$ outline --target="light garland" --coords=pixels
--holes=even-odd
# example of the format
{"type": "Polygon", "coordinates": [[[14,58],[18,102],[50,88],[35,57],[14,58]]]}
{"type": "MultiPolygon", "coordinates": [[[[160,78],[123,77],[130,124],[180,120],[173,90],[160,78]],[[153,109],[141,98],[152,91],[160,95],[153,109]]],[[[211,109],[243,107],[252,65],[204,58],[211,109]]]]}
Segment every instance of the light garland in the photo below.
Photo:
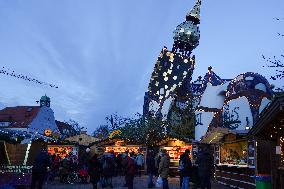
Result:
{"type": "Polygon", "coordinates": [[[4,142],[5,153],[8,161],[8,165],[12,165],[11,164],[8,152],[7,151],[6,143],[4,142]]]}
{"type": "Polygon", "coordinates": [[[18,142],[17,139],[18,137],[22,137],[24,139],[22,140],[29,139],[30,139],[29,143],[30,143],[34,140],[41,139],[45,141],[46,142],[48,141],[57,142],[57,139],[53,139],[55,138],[45,136],[37,132],[30,132],[28,133],[24,131],[15,130],[5,129],[0,129],[0,136],[3,135],[8,135],[10,139],[14,139],[17,143],[18,142]]]}
{"type": "Polygon", "coordinates": [[[25,174],[33,172],[32,171],[32,167],[34,166],[20,165],[2,165],[4,166],[0,166],[0,173],[21,173],[25,174]]]}
{"type": "Polygon", "coordinates": [[[26,165],[28,158],[28,157],[30,150],[31,144],[28,144],[27,149],[25,155],[24,161],[23,165],[26,165]]]}
{"type": "Polygon", "coordinates": [[[16,74],[15,71],[9,71],[11,70],[4,67],[0,70],[0,74],[2,74],[13,77],[18,79],[22,79],[26,81],[32,82],[37,84],[44,85],[48,86],[52,88],[57,88],[59,87],[53,84],[48,83],[41,81],[38,80],[34,78],[31,78],[31,77],[20,74],[16,74]]]}
{"type": "Polygon", "coordinates": [[[280,151],[281,149],[280,158],[280,162],[283,167],[284,165],[284,137],[280,137],[280,151]]]}

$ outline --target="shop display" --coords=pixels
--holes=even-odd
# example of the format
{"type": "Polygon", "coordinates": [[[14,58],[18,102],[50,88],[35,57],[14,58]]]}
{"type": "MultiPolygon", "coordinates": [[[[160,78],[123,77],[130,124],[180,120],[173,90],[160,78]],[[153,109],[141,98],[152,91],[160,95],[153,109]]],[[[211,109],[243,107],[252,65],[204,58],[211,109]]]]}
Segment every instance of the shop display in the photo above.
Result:
{"type": "Polygon", "coordinates": [[[105,152],[114,152],[117,156],[117,154],[126,152],[127,150],[130,154],[130,152],[134,152],[136,155],[139,151],[140,147],[138,146],[109,146],[108,148],[107,146],[105,152]]]}
{"type": "MultiPolygon", "coordinates": [[[[189,149],[190,151],[192,150],[192,146],[190,144],[189,146],[173,147],[163,147],[163,149],[166,149],[170,157],[170,161],[173,162],[178,162],[180,158],[180,155],[184,153],[186,149],[189,149]]],[[[191,153],[190,155],[192,155],[191,153]]]]}
{"type": "Polygon", "coordinates": [[[240,141],[238,142],[224,143],[220,145],[221,152],[220,163],[223,164],[242,165],[247,165],[248,156],[247,147],[247,141],[240,141]]]}
{"type": "Polygon", "coordinates": [[[48,153],[52,155],[58,155],[62,158],[66,157],[67,156],[72,152],[73,155],[78,156],[78,147],[76,147],[72,145],[49,145],[48,148],[48,153]]]}

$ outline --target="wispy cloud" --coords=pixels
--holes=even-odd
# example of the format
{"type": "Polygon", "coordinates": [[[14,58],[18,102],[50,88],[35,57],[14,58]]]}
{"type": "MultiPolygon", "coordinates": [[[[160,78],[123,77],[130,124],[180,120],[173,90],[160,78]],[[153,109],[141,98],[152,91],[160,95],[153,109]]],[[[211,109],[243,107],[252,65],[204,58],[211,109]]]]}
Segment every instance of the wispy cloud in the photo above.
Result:
{"type": "MultiPolygon", "coordinates": [[[[132,115],[138,111],[142,112],[143,96],[147,88],[151,73],[158,54],[164,45],[168,46],[172,45],[172,32],[176,25],[183,21],[186,13],[193,5],[194,1],[183,0],[166,2],[159,0],[131,1],[133,0],[117,1],[113,0],[95,1],[91,0],[81,1],[76,0],[72,1],[66,0],[58,1],[17,0],[13,1],[0,1],[0,66],[7,66],[21,73],[58,85],[59,89],[53,89],[0,75],[0,102],[7,106],[22,105],[35,105],[40,96],[46,94],[51,97],[51,104],[57,119],[73,119],[77,120],[91,131],[104,121],[105,116],[114,112],[118,112],[124,115],[132,115]]],[[[266,25],[255,23],[253,28],[249,28],[251,19],[246,18],[259,19],[263,12],[276,14],[279,6],[274,6],[269,2],[260,4],[258,0],[248,3],[244,0],[238,2],[238,4],[246,4],[242,12],[237,14],[230,14],[232,7],[226,4],[227,9],[223,5],[226,1],[222,0],[217,2],[205,2],[202,6],[201,37],[200,45],[196,51],[197,57],[196,75],[204,75],[208,65],[212,65],[223,77],[232,78],[245,70],[251,71],[259,66],[257,53],[251,53],[249,49],[257,49],[259,45],[254,47],[254,42],[263,40],[259,36],[267,35],[270,31],[268,21],[264,21],[266,25]],[[244,33],[239,30],[258,34],[242,41],[244,33]],[[236,20],[236,16],[243,22],[234,24],[231,20],[236,20]],[[238,65],[237,70],[230,70],[234,65],[238,65]],[[244,65],[240,67],[240,61],[243,61],[244,65]],[[255,3],[260,7],[254,8],[255,3]],[[247,59],[238,59],[245,56],[247,59]],[[271,9],[266,9],[267,5],[271,9]],[[221,17],[221,13],[226,15],[221,17]]],[[[276,48],[272,43],[276,42],[268,40],[262,48],[276,48]]]]}

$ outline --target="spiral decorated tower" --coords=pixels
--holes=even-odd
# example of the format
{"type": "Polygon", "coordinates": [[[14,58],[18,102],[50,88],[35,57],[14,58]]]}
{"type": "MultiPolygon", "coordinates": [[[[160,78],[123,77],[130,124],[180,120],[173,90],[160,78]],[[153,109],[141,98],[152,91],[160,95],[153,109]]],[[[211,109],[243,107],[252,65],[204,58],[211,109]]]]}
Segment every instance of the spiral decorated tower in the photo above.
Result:
{"type": "MultiPolygon", "coordinates": [[[[143,110],[144,116],[151,114],[154,115],[167,115],[171,106],[174,101],[188,98],[191,89],[190,85],[195,64],[195,56],[191,55],[193,50],[199,45],[200,33],[199,29],[200,19],[200,12],[201,0],[197,0],[196,3],[186,16],[185,21],[178,25],[173,32],[174,36],[173,35],[174,42],[171,50],[166,47],[162,49],[157,60],[149,83],[148,90],[145,94],[143,110]]],[[[186,100],[184,100],[185,104],[186,100]]]]}

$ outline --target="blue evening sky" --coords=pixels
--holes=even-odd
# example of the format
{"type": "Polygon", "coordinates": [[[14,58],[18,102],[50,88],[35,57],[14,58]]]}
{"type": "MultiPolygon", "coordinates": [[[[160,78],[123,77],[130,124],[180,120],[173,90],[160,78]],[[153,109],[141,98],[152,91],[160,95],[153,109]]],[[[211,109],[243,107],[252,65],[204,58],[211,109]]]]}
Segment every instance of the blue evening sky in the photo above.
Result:
{"type": "MultiPolygon", "coordinates": [[[[36,105],[35,101],[45,94],[51,97],[51,105],[57,120],[67,120],[71,118],[78,121],[82,126],[88,127],[89,132],[93,131],[98,125],[105,123],[105,116],[112,113],[117,112],[121,115],[130,116],[137,112],[142,112],[143,99],[156,58],[163,46],[172,47],[172,32],[176,26],[184,20],[187,12],[191,9],[195,2],[191,0],[99,0],[0,0],[0,67],[4,66],[18,73],[24,74],[46,82],[58,85],[58,90],[0,74],[0,107],[23,105],[36,105]]],[[[222,78],[233,78],[241,73],[250,71],[260,73],[268,78],[274,71],[261,67],[266,64],[262,59],[262,54],[270,56],[283,54],[283,39],[277,36],[277,32],[284,32],[284,19],[280,22],[272,18],[279,17],[284,18],[284,0],[203,0],[201,10],[201,37],[200,44],[195,51],[197,62],[194,77],[205,74],[209,65],[222,78]]],[[[272,81],[277,85],[283,84],[283,81],[272,81]]]]}

